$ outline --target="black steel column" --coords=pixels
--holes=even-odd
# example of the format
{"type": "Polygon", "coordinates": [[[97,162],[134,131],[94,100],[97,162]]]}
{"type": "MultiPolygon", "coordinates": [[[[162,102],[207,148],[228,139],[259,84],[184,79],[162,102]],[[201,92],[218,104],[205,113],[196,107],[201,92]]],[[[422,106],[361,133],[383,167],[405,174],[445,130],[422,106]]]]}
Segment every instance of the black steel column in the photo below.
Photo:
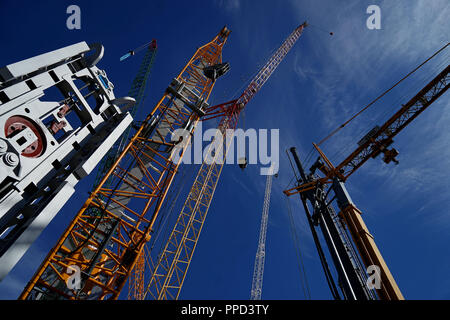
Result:
{"type": "MultiPolygon", "coordinates": [[[[346,299],[351,300],[365,300],[370,299],[365,288],[365,284],[361,282],[361,279],[350,258],[336,226],[331,215],[330,209],[326,206],[326,200],[324,196],[323,190],[319,190],[320,198],[315,190],[311,190],[301,194],[302,202],[304,202],[304,207],[310,222],[310,215],[306,200],[309,200],[312,205],[315,209],[314,215],[317,215],[317,221],[322,232],[335,266],[335,268],[338,274],[342,290],[346,299]]],[[[290,148],[290,149],[302,180],[298,183],[305,183],[311,181],[311,178],[307,177],[301,163],[297,153],[295,147],[290,148]]],[[[314,241],[316,241],[315,230],[312,226],[314,241]]],[[[329,275],[329,270],[325,270],[327,279],[329,275]]],[[[315,247],[321,246],[317,242],[315,247]]],[[[319,257],[321,255],[319,250],[319,257]]]]}

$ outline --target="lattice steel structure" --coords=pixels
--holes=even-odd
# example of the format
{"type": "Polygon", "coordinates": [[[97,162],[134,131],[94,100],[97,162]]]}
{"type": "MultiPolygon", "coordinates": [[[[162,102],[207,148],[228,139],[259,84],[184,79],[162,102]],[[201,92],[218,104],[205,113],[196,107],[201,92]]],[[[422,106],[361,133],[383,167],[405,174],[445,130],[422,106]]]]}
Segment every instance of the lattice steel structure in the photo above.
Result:
{"type": "Polygon", "coordinates": [[[264,270],[265,258],[266,236],[267,232],[268,216],[270,204],[270,200],[273,174],[271,170],[267,176],[262,215],[261,219],[260,232],[257,251],[255,258],[255,262],[253,275],[252,282],[251,295],[250,300],[261,300],[264,270]]]}
{"type": "Polygon", "coordinates": [[[218,128],[220,133],[219,137],[222,141],[214,147],[215,143],[211,143],[211,148],[216,148],[206,153],[214,156],[210,160],[202,163],[198,173],[176,222],[155,267],[145,294],[145,298],[156,299],[178,299],[183,283],[197,243],[222,170],[227,149],[225,135],[227,129],[235,129],[240,113],[246,105],[264,84],[299,38],[307,24],[305,22],[293,31],[253,79],[238,99],[216,106],[207,109],[206,114],[202,121],[219,117],[221,118],[218,128]]]}
{"type": "Polygon", "coordinates": [[[314,189],[317,183],[332,183],[335,176],[344,182],[359,168],[367,161],[371,158],[375,158],[382,153],[384,154],[383,161],[387,163],[392,161],[397,162],[395,158],[398,154],[395,149],[388,149],[393,142],[393,138],[411,122],[440,97],[446,92],[449,87],[449,76],[450,66],[449,65],[405,104],[389,119],[381,126],[377,126],[358,142],[358,147],[346,158],[339,165],[335,166],[330,162],[317,145],[313,144],[318,151],[324,162],[321,166],[316,168],[323,172],[325,176],[320,178],[285,191],[285,194],[290,195],[314,189]]]}
{"type": "Polygon", "coordinates": [[[230,32],[225,26],[212,41],[199,48],[180,73],[172,82],[153,110],[147,117],[90,196],[55,246],[50,252],[19,298],[24,299],[117,299],[131,272],[144,248],[144,244],[150,240],[154,224],[181,160],[173,161],[175,148],[179,141],[172,141],[172,133],[177,129],[182,129],[192,132],[207,107],[207,101],[215,83],[203,74],[203,68],[222,62],[222,49],[230,32]],[[77,272],[73,273],[78,267],[81,272],[77,280],[77,272]],[[109,185],[105,186],[107,179],[113,179],[109,185]]]}
{"type": "MultiPolygon", "coordinates": [[[[134,118],[138,109],[140,109],[144,102],[145,96],[145,91],[150,73],[157,53],[157,45],[156,40],[152,40],[148,46],[137,73],[133,81],[127,96],[134,98],[137,102],[128,111],[134,118]]],[[[95,180],[94,181],[94,188],[98,185],[114,162],[114,161],[126,145],[132,128],[130,125],[119,139],[102,159],[98,167],[95,180]]],[[[111,178],[108,182],[111,182],[111,178]]]]}

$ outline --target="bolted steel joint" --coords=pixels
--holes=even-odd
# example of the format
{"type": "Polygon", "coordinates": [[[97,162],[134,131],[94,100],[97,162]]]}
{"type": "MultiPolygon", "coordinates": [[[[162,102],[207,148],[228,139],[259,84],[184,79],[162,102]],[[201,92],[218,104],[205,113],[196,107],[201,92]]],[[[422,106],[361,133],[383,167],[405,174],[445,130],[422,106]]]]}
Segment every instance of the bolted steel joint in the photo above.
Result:
{"type": "Polygon", "coordinates": [[[7,152],[7,153],[3,155],[3,162],[8,166],[12,167],[16,167],[19,163],[19,158],[15,153],[11,152],[7,152]]]}

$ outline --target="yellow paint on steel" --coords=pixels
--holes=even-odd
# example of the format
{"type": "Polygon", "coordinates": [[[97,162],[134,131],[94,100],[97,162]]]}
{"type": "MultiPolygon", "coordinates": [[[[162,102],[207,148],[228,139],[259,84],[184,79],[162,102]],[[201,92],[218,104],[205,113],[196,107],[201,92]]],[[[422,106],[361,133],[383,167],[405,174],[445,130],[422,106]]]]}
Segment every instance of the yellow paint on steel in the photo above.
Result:
{"type": "Polygon", "coordinates": [[[380,269],[380,275],[381,279],[380,284],[380,288],[375,288],[380,298],[384,300],[405,300],[399,288],[379,250],[372,235],[369,231],[361,216],[361,212],[351,204],[338,214],[344,219],[344,220],[348,228],[366,268],[370,266],[378,266],[380,269]]]}
{"type": "MultiPolygon", "coordinates": [[[[87,200],[41,265],[18,299],[34,299],[43,295],[48,299],[52,298],[81,299],[95,294],[96,299],[117,299],[132,270],[137,264],[137,279],[133,279],[133,283],[139,285],[136,289],[136,298],[143,294],[143,277],[139,274],[143,259],[141,256],[145,242],[150,240],[150,233],[175,175],[187,145],[182,151],[177,163],[172,162],[172,153],[167,146],[172,147],[176,144],[160,134],[156,140],[147,139],[143,131],[155,114],[160,115],[160,122],[167,124],[173,130],[190,121],[197,125],[198,115],[194,112],[188,114],[173,102],[173,96],[166,92],[148,116],[87,200]],[[66,277],[63,269],[75,264],[81,269],[84,281],[81,290],[71,289],[65,285],[66,277]],[[96,220],[105,224],[117,222],[107,246],[100,250],[105,232],[96,225],[96,220]],[[118,183],[130,185],[135,191],[114,190],[102,187],[110,177],[116,179],[118,183]],[[138,178],[119,164],[125,157],[134,161],[136,168],[142,172],[142,178],[138,178]],[[104,202],[105,195],[115,205],[119,205],[122,213],[120,216],[104,202]],[[102,208],[102,214],[97,217],[85,213],[88,208],[102,208]],[[128,199],[123,203],[111,198],[114,196],[128,199]],[[165,147],[166,152],[154,147],[155,143],[165,147]],[[145,149],[153,149],[152,154],[139,152],[145,149]],[[138,200],[142,208],[134,208],[138,200]],[[170,110],[171,114],[166,114],[165,110],[170,110]]],[[[222,48],[226,41],[230,31],[224,27],[211,42],[199,48],[177,77],[179,81],[186,83],[200,79],[199,84],[192,88],[203,101],[207,100],[214,86],[213,82],[205,77],[201,72],[200,66],[216,64],[222,62],[222,48]]]]}

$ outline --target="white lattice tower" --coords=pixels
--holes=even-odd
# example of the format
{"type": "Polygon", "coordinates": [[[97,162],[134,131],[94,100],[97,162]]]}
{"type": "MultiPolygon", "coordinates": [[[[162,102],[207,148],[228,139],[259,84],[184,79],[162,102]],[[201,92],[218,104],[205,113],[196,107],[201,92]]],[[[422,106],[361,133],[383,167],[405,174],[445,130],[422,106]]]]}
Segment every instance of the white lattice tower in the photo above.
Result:
{"type": "Polygon", "coordinates": [[[259,239],[257,251],[255,259],[255,263],[253,276],[252,283],[251,296],[251,300],[261,300],[265,258],[265,249],[267,229],[268,217],[269,210],[270,204],[270,199],[272,183],[273,173],[273,167],[271,167],[268,175],[267,176],[265,192],[263,208],[261,222],[259,239]]]}

